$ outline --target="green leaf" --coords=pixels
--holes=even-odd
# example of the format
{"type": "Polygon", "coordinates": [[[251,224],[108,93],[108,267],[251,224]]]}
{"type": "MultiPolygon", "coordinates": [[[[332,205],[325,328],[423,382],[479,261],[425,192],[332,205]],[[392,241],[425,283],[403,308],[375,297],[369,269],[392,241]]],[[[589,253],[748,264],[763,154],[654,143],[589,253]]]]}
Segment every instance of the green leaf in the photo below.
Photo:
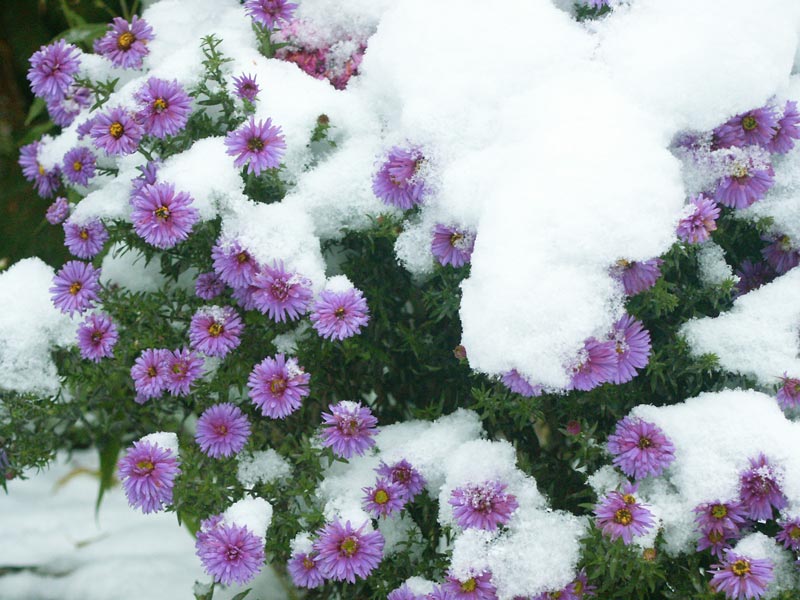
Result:
{"type": "Polygon", "coordinates": [[[56,126],[52,121],[47,121],[47,122],[36,125],[28,129],[26,133],[19,142],[20,147],[21,146],[28,144],[40,138],[45,133],[46,133],[56,126]]]}
{"type": "Polygon", "coordinates": [[[248,589],[241,592],[234,596],[231,600],[242,600],[250,593],[251,589],[248,589]]]}
{"type": "Polygon", "coordinates": [[[100,484],[97,498],[95,506],[95,516],[98,513],[105,491],[111,487],[113,481],[116,463],[121,447],[120,440],[115,438],[98,445],[98,449],[100,462],[100,484]]]}
{"type": "Polygon", "coordinates": [[[108,28],[108,25],[103,23],[88,23],[72,27],[62,32],[53,38],[53,42],[59,39],[64,39],[70,43],[89,43],[102,36],[108,28]]]}
{"type": "Polygon", "coordinates": [[[45,101],[41,98],[36,97],[31,105],[25,120],[24,125],[27,126],[31,124],[32,121],[45,111],[46,105],[45,101]]]}

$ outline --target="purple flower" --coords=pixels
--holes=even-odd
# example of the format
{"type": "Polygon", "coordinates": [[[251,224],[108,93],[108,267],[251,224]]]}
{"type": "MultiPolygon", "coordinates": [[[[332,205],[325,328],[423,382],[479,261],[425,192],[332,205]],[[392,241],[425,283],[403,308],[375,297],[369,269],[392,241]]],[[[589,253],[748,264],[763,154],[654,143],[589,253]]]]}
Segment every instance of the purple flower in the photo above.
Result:
{"type": "Polygon", "coordinates": [[[310,317],[316,331],[325,339],[336,339],[341,340],[359,333],[369,320],[369,313],[366,301],[361,291],[355,288],[350,288],[343,291],[324,290],[320,295],[310,317]]]}
{"type": "Polygon", "coordinates": [[[767,520],[773,518],[773,508],[779,510],[786,507],[787,501],[781,488],[783,476],[782,471],[771,465],[764,454],[760,454],[757,458],[750,458],[750,468],[740,475],[740,495],[744,509],[749,517],[754,520],[767,520]]]}
{"type": "Polygon", "coordinates": [[[727,598],[734,600],[760,598],[766,590],[773,578],[773,566],[771,561],[767,559],[755,559],[739,555],[729,550],[721,564],[716,564],[711,567],[712,578],[710,584],[714,590],[725,594],[727,598]]]}
{"type": "Polygon", "coordinates": [[[191,99],[177,81],[169,81],[151,77],[143,87],[135,94],[135,98],[142,107],[137,114],[138,119],[144,127],[145,133],[160,139],[177,134],[185,127],[191,112],[191,99]]]}
{"type": "Polygon", "coordinates": [[[36,141],[21,148],[19,161],[23,174],[27,180],[33,182],[39,195],[45,198],[51,197],[60,184],[60,168],[57,166],[48,171],[41,164],[38,159],[38,151],[40,146],[40,142],[36,141]]]}
{"type": "Polygon", "coordinates": [[[79,351],[82,358],[98,362],[103,358],[113,358],[113,349],[118,339],[117,329],[110,317],[103,313],[96,313],[88,316],[86,320],[78,327],[77,334],[79,351]]]}
{"type": "Polygon", "coordinates": [[[31,66],[28,72],[27,77],[31,84],[31,89],[36,96],[48,99],[57,99],[65,96],[68,92],[80,65],[80,52],[77,47],[61,39],[48,46],[43,46],[31,56],[30,61],[31,66]]]}
{"type": "Polygon", "coordinates": [[[243,248],[237,240],[229,241],[220,238],[212,249],[211,253],[214,269],[225,283],[234,288],[243,288],[250,284],[252,279],[259,269],[258,263],[247,250],[243,248]]]}
{"type": "Polygon", "coordinates": [[[491,573],[486,572],[479,575],[472,576],[465,580],[460,580],[448,573],[445,581],[442,585],[443,590],[450,593],[453,600],[497,600],[496,590],[495,586],[491,583],[491,573]]]}
{"type": "Polygon", "coordinates": [[[433,239],[431,247],[432,252],[443,267],[449,264],[455,267],[460,267],[469,262],[474,248],[475,236],[473,233],[455,228],[437,224],[434,229],[433,239]]]}
{"type": "Polygon", "coordinates": [[[800,264],[800,252],[793,247],[791,238],[787,235],[780,235],[771,237],[762,237],[762,241],[771,242],[761,250],[761,254],[767,262],[775,271],[779,275],[787,272],[800,264]]]}
{"type": "Polygon", "coordinates": [[[769,265],[763,262],[754,263],[748,259],[744,259],[736,273],[740,280],[736,283],[737,295],[742,295],[760,287],[773,279],[775,275],[769,265]]]}
{"type": "Polygon", "coordinates": [[[615,376],[611,379],[614,383],[621,384],[632,380],[637,374],[637,369],[643,368],[648,364],[651,351],[650,335],[641,322],[626,314],[615,324],[614,329],[608,338],[614,343],[618,361],[615,376]]]}
{"type": "Polygon", "coordinates": [[[106,113],[100,114],[95,117],[90,133],[96,147],[102,149],[109,155],[127,155],[135,152],[144,133],[142,126],[122,107],[117,107],[106,113]]]}
{"type": "Polygon", "coordinates": [[[673,444],[658,426],[638,418],[626,417],[617,423],[616,430],[608,439],[608,451],[614,456],[613,464],[619,467],[626,475],[639,479],[648,475],[657,476],[675,460],[673,444]]]}
{"type": "Polygon", "coordinates": [[[362,406],[360,402],[342,401],[334,405],[329,405],[330,413],[322,413],[324,428],[321,433],[323,447],[331,447],[335,455],[347,459],[355,455],[363,455],[367,450],[375,445],[373,437],[377,432],[376,426],[378,421],[371,413],[370,409],[362,406]]]}
{"type": "Polygon", "coordinates": [[[223,403],[212,406],[204,411],[198,420],[195,440],[205,454],[213,458],[228,457],[241,451],[250,436],[250,424],[245,414],[237,407],[230,403],[223,403]]]}
{"type": "Polygon", "coordinates": [[[254,103],[259,92],[260,92],[260,88],[257,83],[255,75],[247,75],[243,74],[238,77],[233,78],[235,89],[235,94],[241,99],[254,103]]]}
{"type": "Polygon", "coordinates": [[[247,385],[250,389],[249,395],[255,405],[259,407],[264,416],[282,419],[297,410],[301,405],[303,397],[308,396],[310,376],[299,364],[296,358],[291,357],[287,360],[283,354],[279,354],[272,358],[266,357],[262,362],[255,366],[248,379],[247,385]]]}
{"type": "Polygon", "coordinates": [[[91,92],[88,88],[72,85],[65,96],[56,98],[47,98],[46,103],[47,109],[52,121],[61,127],[66,127],[70,125],[83,108],[87,107],[91,102],[91,92]]]}
{"type": "Polygon", "coordinates": [[[795,518],[780,522],[781,529],[776,536],[776,541],[780,542],[788,550],[796,551],[800,550],[800,518],[795,518]]]}
{"type": "Polygon", "coordinates": [[[94,43],[94,52],[109,58],[114,66],[126,68],[140,68],[143,62],[143,58],[149,54],[149,50],[146,44],[154,38],[152,28],[142,19],[134,15],[130,23],[120,17],[115,17],[103,37],[98,39],[94,43]]]}
{"type": "Polygon", "coordinates": [[[389,465],[382,461],[380,462],[379,467],[375,469],[376,473],[381,477],[386,479],[401,486],[405,494],[406,498],[410,501],[424,489],[426,482],[422,475],[406,460],[402,458],[399,462],[389,465]]]}
{"type": "Polygon", "coordinates": [[[722,534],[726,537],[737,537],[742,527],[746,522],[743,506],[738,502],[718,502],[705,503],[698,506],[693,510],[696,514],[695,520],[698,530],[703,533],[710,532],[716,532],[722,534]]]}
{"type": "Polygon", "coordinates": [[[780,406],[785,410],[791,408],[797,408],[800,404],[800,379],[788,377],[785,372],[781,378],[782,384],[776,395],[776,398],[780,406]]]}
{"type": "Polygon", "coordinates": [[[277,322],[281,322],[298,319],[305,313],[312,298],[311,282],[297,273],[290,273],[286,271],[282,261],[273,263],[272,267],[266,266],[253,276],[251,283],[251,297],[254,307],[277,322]]]}
{"type": "Polygon", "coordinates": [[[154,161],[149,161],[144,165],[137,167],[140,170],[141,174],[132,180],[132,192],[129,200],[132,204],[134,198],[141,193],[146,186],[155,184],[157,179],[157,173],[159,165],[158,160],[154,161]]]}
{"type": "Polygon", "coordinates": [[[596,522],[604,534],[610,537],[612,541],[621,538],[626,545],[631,543],[634,536],[640,536],[646,534],[654,525],[653,517],[650,511],[638,502],[634,495],[637,487],[628,485],[624,494],[618,491],[613,491],[606,495],[595,508],[596,522]]]}
{"type": "Polygon", "coordinates": [[[371,530],[370,524],[366,521],[356,530],[348,520],[344,525],[338,519],[323,527],[318,533],[318,538],[314,545],[314,549],[318,555],[318,565],[324,577],[337,581],[347,581],[354,584],[356,577],[365,578],[381,563],[384,544],[384,538],[380,532],[371,530]]]}
{"type": "Polygon", "coordinates": [[[224,143],[228,147],[227,154],[235,157],[234,165],[239,168],[247,164],[247,172],[258,176],[264,170],[279,167],[286,148],[285,139],[279,126],[273,126],[270,117],[265,121],[259,120],[257,124],[252,116],[249,122],[228,134],[224,143]]]}
{"type": "Polygon", "coordinates": [[[118,463],[119,477],[123,485],[129,504],[134,507],[139,507],[145,514],[158,511],[173,502],[173,486],[175,477],[181,473],[178,460],[173,452],[147,440],[133,442],[133,446],[118,463]]]}
{"type": "Polygon", "coordinates": [[[65,197],[57,197],[46,212],[46,218],[49,223],[53,225],[56,225],[64,221],[70,212],[70,207],[65,197]]]}
{"type": "Polygon", "coordinates": [[[256,289],[254,285],[246,285],[246,286],[233,289],[231,294],[239,306],[245,310],[255,310],[255,302],[253,298],[253,294],[256,289]]]}
{"type": "Polygon", "coordinates": [[[74,184],[84,185],[88,185],[89,180],[95,175],[95,168],[96,160],[94,154],[87,148],[79,146],[69,151],[64,157],[62,170],[69,181],[74,184]]]}
{"type": "Polygon", "coordinates": [[[516,394],[530,398],[542,395],[542,386],[538,385],[532,385],[520,372],[515,369],[511,369],[500,376],[500,381],[509,389],[516,394]]]}
{"type": "Polygon", "coordinates": [[[405,210],[409,209],[421,203],[427,190],[424,182],[419,179],[419,169],[426,159],[418,149],[407,150],[399,147],[394,147],[389,152],[384,162],[374,177],[372,189],[376,196],[389,205],[405,210]]]}
{"type": "Polygon", "coordinates": [[[714,530],[701,533],[696,549],[698,553],[708,549],[713,556],[723,557],[726,550],[730,549],[730,537],[737,537],[735,536],[729,536],[724,533],[714,530]]]}
{"type": "Polygon", "coordinates": [[[772,139],[778,121],[772,107],[762,107],[733,117],[714,131],[714,139],[717,147],[726,148],[734,146],[739,147],[747,145],[756,145],[767,146],[772,139]]]}
{"type": "Polygon", "coordinates": [[[261,24],[266,28],[271,30],[282,21],[288,21],[292,18],[293,11],[297,8],[296,4],[290,3],[285,0],[246,0],[245,5],[245,9],[248,15],[256,22],[261,24]]]}
{"type": "Polygon", "coordinates": [[[84,224],[80,225],[70,221],[65,222],[63,226],[65,234],[65,244],[71,253],[79,258],[88,259],[93,257],[101,251],[105,243],[108,239],[109,235],[103,223],[99,219],[95,219],[84,224]]]}
{"type": "Polygon", "coordinates": [[[553,592],[546,592],[533,598],[533,600],[578,600],[595,595],[596,587],[588,584],[588,578],[584,569],[582,569],[573,581],[559,591],[553,592]]]}
{"type": "Polygon", "coordinates": [[[465,529],[470,528],[477,528],[495,532],[499,524],[506,525],[510,517],[519,506],[515,496],[506,492],[507,484],[496,481],[486,481],[477,484],[471,483],[455,489],[451,493],[449,503],[453,508],[453,514],[458,525],[465,529]]]}
{"type": "Polygon", "coordinates": [[[97,114],[93,116],[82,121],[82,123],[77,127],[76,131],[78,134],[78,139],[83,140],[85,136],[91,134],[91,129],[94,125],[97,114]]]}
{"type": "Polygon", "coordinates": [[[221,278],[213,271],[200,274],[197,278],[195,284],[195,292],[198,297],[205,300],[211,300],[218,296],[224,291],[225,285],[221,278]]]}
{"type": "Polygon", "coordinates": [[[190,393],[192,384],[202,375],[204,361],[202,357],[186,348],[181,350],[167,351],[164,356],[166,367],[164,387],[173,395],[178,396],[186,396],[190,393]]]}
{"type": "Polygon", "coordinates": [[[737,163],[732,167],[731,174],[724,177],[718,182],[714,198],[721,204],[728,207],[739,209],[747,208],[765,196],[766,192],[774,185],[774,177],[771,167],[763,169],[757,169],[742,163],[737,163]]]}
{"type": "Polygon", "coordinates": [[[423,600],[425,599],[415,594],[408,588],[407,584],[403,584],[403,585],[396,589],[390,592],[387,596],[387,600],[423,600]]]}
{"type": "Polygon", "coordinates": [[[365,487],[361,489],[365,494],[362,501],[363,509],[374,518],[385,517],[395,512],[402,510],[406,502],[406,492],[403,486],[385,478],[378,479],[373,487],[365,487]]]}
{"type": "Polygon", "coordinates": [[[694,207],[692,214],[680,220],[677,229],[677,236],[682,240],[688,243],[696,244],[706,242],[710,237],[710,233],[717,229],[716,221],[720,215],[720,210],[714,201],[701,194],[696,197],[689,200],[694,207]]]}
{"type": "Polygon", "coordinates": [[[220,517],[206,520],[197,535],[196,546],[196,553],[200,559],[206,572],[217,582],[227,585],[234,583],[244,584],[251,580],[261,569],[265,560],[263,538],[248,530],[246,526],[223,523],[220,517]]]}
{"type": "Polygon", "coordinates": [[[783,154],[791,150],[795,144],[794,140],[800,139],[800,112],[798,112],[796,101],[787,101],[782,115],[774,127],[774,133],[772,139],[766,146],[768,152],[783,154]]]}
{"type": "Polygon", "coordinates": [[[578,355],[570,367],[572,376],[569,389],[576,389],[584,391],[590,390],[607,381],[613,381],[617,375],[618,361],[615,342],[611,341],[601,342],[592,337],[584,342],[584,347],[578,355]]]}
{"type": "Polygon", "coordinates": [[[295,586],[310,589],[316,588],[324,583],[324,578],[319,568],[317,555],[312,552],[308,553],[297,553],[292,555],[287,565],[287,569],[295,586]]]}
{"type": "Polygon", "coordinates": [[[638,294],[654,286],[656,282],[661,276],[660,267],[663,261],[657,258],[641,262],[635,261],[619,260],[614,271],[615,275],[620,278],[623,284],[626,295],[631,296],[638,294]]]}
{"type": "Polygon", "coordinates": [[[194,225],[199,219],[199,213],[192,205],[194,200],[187,192],[180,192],[176,194],[174,186],[170,183],[157,183],[144,187],[139,194],[135,195],[132,200],[133,207],[132,216],[133,225],[136,233],[146,241],[156,247],[164,249],[173,247],[178,243],[188,238],[194,225]]]}
{"type": "Polygon", "coordinates": [[[49,290],[52,295],[52,300],[55,306],[65,313],[72,315],[76,312],[81,313],[92,306],[99,299],[97,295],[100,289],[99,280],[100,270],[95,268],[90,264],[74,260],[66,262],[61,270],[55,275],[52,286],[49,290]]]}
{"type": "Polygon", "coordinates": [[[244,325],[235,310],[227,306],[222,307],[213,305],[199,309],[191,319],[189,334],[191,346],[209,356],[223,357],[240,345],[240,338],[244,325]]]}
{"type": "Polygon", "coordinates": [[[161,396],[166,386],[167,370],[167,359],[169,351],[162,349],[149,349],[143,350],[132,366],[131,374],[137,394],[137,402],[142,403],[148,399],[161,396]]]}

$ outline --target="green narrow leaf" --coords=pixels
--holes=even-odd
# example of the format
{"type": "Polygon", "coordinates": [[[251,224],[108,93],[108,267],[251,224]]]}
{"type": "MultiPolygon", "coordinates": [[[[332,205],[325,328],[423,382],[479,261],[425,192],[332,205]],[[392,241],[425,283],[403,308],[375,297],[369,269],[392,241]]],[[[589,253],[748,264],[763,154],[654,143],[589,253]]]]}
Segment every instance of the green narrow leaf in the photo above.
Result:
{"type": "Polygon", "coordinates": [[[113,481],[116,463],[121,447],[119,439],[112,439],[103,444],[99,444],[98,448],[100,463],[100,482],[95,508],[95,515],[97,516],[105,491],[111,487],[113,481]]]}
{"type": "Polygon", "coordinates": [[[89,43],[102,36],[108,28],[108,25],[103,23],[87,23],[72,27],[62,32],[53,38],[53,42],[59,39],[64,39],[70,43],[89,43]]]}
{"type": "Polygon", "coordinates": [[[248,595],[251,590],[252,589],[248,589],[241,592],[234,596],[231,600],[242,600],[248,595]]]}
{"type": "Polygon", "coordinates": [[[41,98],[36,97],[31,105],[25,120],[24,125],[27,126],[37,117],[42,114],[46,107],[45,101],[41,98]]]}
{"type": "Polygon", "coordinates": [[[47,122],[39,124],[28,129],[22,139],[18,142],[19,146],[22,146],[32,142],[40,138],[45,133],[46,133],[56,126],[52,121],[47,121],[47,122]]]}

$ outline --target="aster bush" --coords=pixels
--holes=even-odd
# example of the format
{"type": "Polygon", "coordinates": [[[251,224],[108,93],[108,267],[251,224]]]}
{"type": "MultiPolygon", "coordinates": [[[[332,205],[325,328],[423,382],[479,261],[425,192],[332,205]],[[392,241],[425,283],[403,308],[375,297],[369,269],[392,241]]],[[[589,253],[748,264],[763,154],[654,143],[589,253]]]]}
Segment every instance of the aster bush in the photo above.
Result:
{"type": "MultiPolygon", "coordinates": [[[[498,598],[752,598],[793,592],[800,541],[797,446],[770,432],[797,432],[798,373],[776,363],[770,381],[717,355],[698,349],[696,326],[753,307],[760,289],[796,279],[800,248],[777,217],[757,212],[785,182],[800,129],[796,100],[772,97],[763,105],[730,111],[702,130],[679,130],[657,153],[681,180],[659,253],[600,256],[574,249],[591,267],[572,268],[573,248],[563,244],[542,277],[542,297],[508,297],[541,266],[520,253],[503,253],[528,232],[514,227],[532,214],[521,202],[497,234],[502,205],[482,216],[452,208],[472,161],[444,175],[450,133],[397,136],[383,113],[374,125],[359,120],[364,101],[390,111],[391,86],[371,98],[369,71],[369,36],[360,29],[321,28],[302,7],[282,0],[250,0],[197,6],[221,31],[183,38],[201,62],[170,61],[170,19],[159,2],[127,20],[117,16],[88,50],[59,39],[31,56],[30,88],[47,106],[60,132],[21,147],[19,164],[39,196],[53,200],[41,218],[63,229],[71,259],[47,276],[48,381],[27,385],[0,380],[0,468],[8,480],[30,476],[64,451],[93,448],[100,460],[98,510],[105,492],[120,484],[133,511],[173,513],[196,540],[197,559],[208,577],[198,599],[212,600],[215,586],[249,586],[264,569],[272,569],[292,597],[492,600],[498,598]],[[586,309],[587,318],[560,323],[526,319],[531,304],[554,304],[544,280],[563,268],[568,291],[581,273],[602,301],[586,309]],[[503,310],[517,327],[497,327],[489,341],[474,333],[503,310]],[[491,342],[527,338],[557,342],[550,349],[491,342]],[[700,473],[697,446],[706,448],[714,473],[700,473]],[[727,440],[721,422],[742,439],[727,440]],[[352,144],[371,126],[368,143],[352,144]]],[[[571,25],[611,14],[621,3],[593,0],[559,16],[571,25]]],[[[572,218],[548,206],[528,222],[558,229],[572,218]]],[[[543,257],[559,241],[529,238],[543,257]]],[[[608,220],[624,238],[617,214],[608,220]]]]}

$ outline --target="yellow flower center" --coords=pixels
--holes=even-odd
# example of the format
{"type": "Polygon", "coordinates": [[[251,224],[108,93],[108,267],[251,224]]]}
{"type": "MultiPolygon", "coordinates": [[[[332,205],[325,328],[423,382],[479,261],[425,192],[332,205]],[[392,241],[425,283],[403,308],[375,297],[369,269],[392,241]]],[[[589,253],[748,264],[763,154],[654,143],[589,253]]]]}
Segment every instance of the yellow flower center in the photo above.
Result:
{"type": "Polygon", "coordinates": [[[623,500],[626,504],[631,505],[636,503],[636,501],[635,497],[631,494],[627,494],[623,496],[623,500]]]}
{"type": "Polygon", "coordinates": [[[245,263],[248,259],[249,257],[247,253],[243,251],[238,254],[236,258],[237,258],[237,262],[241,264],[245,263]]]}
{"type": "Polygon", "coordinates": [[[82,170],[82,163],[79,161],[75,161],[72,166],[73,166],[73,170],[77,172],[82,170]]]}
{"type": "Polygon", "coordinates": [[[282,393],[286,390],[287,386],[287,381],[283,378],[279,377],[271,380],[269,386],[270,391],[273,395],[277,395],[282,393]]]}
{"type": "Polygon", "coordinates": [[[583,582],[579,579],[573,583],[573,584],[574,591],[579,595],[583,593],[584,586],[583,582]]]}
{"type": "Polygon", "coordinates": [[[651,562],[655,560],[657,554],[655,548],[645,548],[642,554],[642,558],[646,561],[651,562]]]}
{"type": "Polygon", "coordinates": [[[308,570],[314,568],[315,564],[314,562],[307,557],[305,557],[302,562],[303,567],[308,570]]]}
{"type": "Polygon", "coordinates": [[[140,469],[148,471],[148,472],[153,470],[154,469],[154,465],[151,461],[147,460],[143,460],[136,463],[137,468],[140,469]]]}
{"type": "Polygon", "coordinates": [[[460,584],[460,588],[463,592],[467,592],[467,593],[475,591],[477,584],[475,578],[470,578],[460,584]]]}
{"type": "Polygon", "coordinates": [[[797,540],[800,539],[800,526],[795,525],[790,528],[788,533],[789,537],[793,540],[797,540]]]}
{"type": "Polygon", "coordinates": [[[166,101],[162,98],[157,98],[153,103],[153,107],[157,112],[161,112],[167,108],[167,105],[166,101]]]}
{"type": "Polygon", "coordinates": [[[165,220],[170,217],[170,210],[165,206],[159,206],[154,212],[155,216],[160,219],[165,220]]]}
{"type": "Polygon", "coordinates": [[[747,131],[752,131],[756,128],[758,124],[756,120],[753,116],[749,115],[743,118],[741,122],[743,128],[747,131]]]}
{"type": "Polygon", "coordinates": [[[213,337],[218,337],[223,331],[223,325],[215,321],[208,328],[208,333],[213,337]]]}
{"type": "Polygon", "coordinates": [[[450,237],[450,245],[454,247],[455,247],[458,242],[464,237],[462,233],[454,232],[450,237]]]}
{"type": "Polygon", "coordinates": [[[124,133],[124,129],[123,125],[119,122],[113,122],[109,127],[109,134],[115,139],[119,139],[124,133]]]}
{"type": "Polygon", "coordinates": [[[708,540],[715,544],[721,542],[724,538],[723,534],[717,531],[712,531],[708,533],[708,540]]]}
{"type": "Polygon", "coordinates": [[[723,504],[717,504],[711,507],[711,516],[717,519],[721,519],[727,516],[728,510],[723,504]]]}
{"type": "Polygon", "coordinates": [[[344,307],[339,307],[334,311],[334,315],[337,319],[341,319],[344,318],[346,312],[344,307]]]}
{"type": "Polygon", "coordinates": [[[136,40],[135,36],[130,32],[125,32],[118,37],[117,42],[118,48],[125,51],[129,50],[132,45],[136,40]]]}
{"type": "Polygon", "coordinates": [[[264,147],[264,141],[259,138],[255,137],[248,140],[247,144],[247,148],[252,151],[261,151],[264,147]]]}
{"type": "Polygon", "coordinates": [[[352,536],[348,536],[341,542],[340,547],[340,551],[345,555],[349,557],[354,555],[358,548],[358,542],[356,538],[352,536]]]}
{"type": "Polygon", "coordinates": [[[227,434],[228,433],[228,429],[226,425],[222,424],[221,424],[216,427],[215,428],[215,433],[218,435],[223,436],[227,434]]]}
{"type": "Polygon", "coordinates": [[[75,295],[80,291],[82,287],[81,283],[77,282],[75,282],[70,286],[69,291],[69,293],[74,296],[75,295]]]}
{"type": "Polygon", "coordinates": [[[87,240],[89,237],[88,231],[86,229],[82,229],[79,234],[79,237],[84,240],[87,240]]]}
{"type": "Polygon", "coordinates": [[[743,577],[750,573],[751,569],[749,561],[742,559],[735,561],[731,567],[733,574],[739,577],[743,577]]]}
{"type": "Polygon", "coordinates": [[[651,447],[652,445],[652,440],[646,437],[640,437],[639,441],[638,441],[637,445],[639,449],[646,449],[651,447]]]}
{"type": "Polygon", "coordinates": [[[389,496],[386,491],[381,489],[376,492],[373,499],[375,503],[381,505],[386,504],[389,500],[389,496]]]}
{"type": "Polygon", "coordinates": [[[627,509],[623,508],[616,511],[613,519],[615,523],[623,525],[629,525],[633,520],[632,513],[627,509]]]}
{"type": "Polygon", "coordinates": [[[44,175],[46,171],[45,170],[43,166],[39,164],[38,167],[38,171],[39,175],[44,175]]]}
{"type": "Polygon", "coordinates": [[[748,176],[749,173],[746,165],[738,164],[733,167],[732,173],[734,178],[740,179],[748,176]]]}

